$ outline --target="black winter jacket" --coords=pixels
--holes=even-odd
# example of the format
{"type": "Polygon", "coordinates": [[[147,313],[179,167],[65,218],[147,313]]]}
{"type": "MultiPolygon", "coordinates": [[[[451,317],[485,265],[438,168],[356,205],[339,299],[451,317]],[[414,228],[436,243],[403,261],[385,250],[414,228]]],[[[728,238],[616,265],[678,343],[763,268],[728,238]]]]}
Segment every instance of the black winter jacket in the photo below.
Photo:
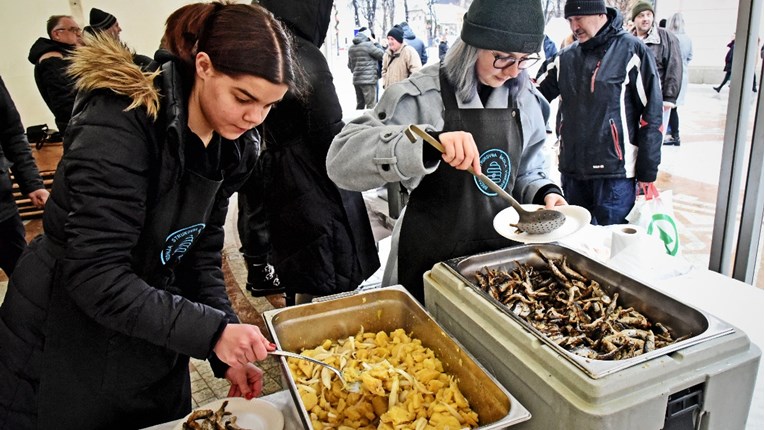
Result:
{"type": "Polygon", "coordinates": [[[380,45],[371,41],[366,35],[359,33],[353,38],[353,44],[348,50],[348,68],[352,71],[353,77],[353,84],[358,85],[374,85],[379,81],[378,67],[384,55],[384,51],[380,45]]]}
{"type": "Polygon", "coordinates": [[[550,101],[560,96],[559,112],[560,120],[558,133],[561,138],[559,161],[559,170],[573,178],[582,180],[602,178],[634,178],[643,182],[655,182],[660,161],[662,138],[662,100],[660,83],[652,54],[644,43],[622,29],[621,15],[614,8],[607,8],[608,21],[596,36],[583,43],[576,42],[562,50],[540,78],[539,91],[550,101]]]}
{"type": "Polygon", "coordinates": [[[66,72],[69,62],[68,57],[75,46],[62,43],[45,38],[38,38],[30,49],[28,60],[35,66],[34,75],[37,87],[47,106],[54,115],[57,128],[63,136],[72,113],[76,94],[74,86],[74,81],[66,72]],[[64,57],[49,57],[40,62],[40,57],[49,52],[58,52],[64,57]]]}
{"type": "Polygon", "coordinates": [[[327,62],[318,48],[323,42],[329,22],[332,0],[305,2],[301,0],[261,0],[261,4],[285,21],[296,37],[296,53],[309,78],[310,88],[302,100],[289,93],[268,116],[264,123],[264,149],[262,155],[265,197],[271,237],[272,261],[283,285],[291,292],[321,296],[352,290],[379,268],[380,264],[361,193],[341,190],[329,179],[326,169],[326,155],[333,138],[343,127],[342,112],[327,62]]]}
{"type": "Polygon", "coordinates": [[[182,177],[185,166],[184,149],[188,142],[187,103],[190,85],[182,79],[175,62],[158,54],[159,77],[141,75],[130,53],[113,41],[104,40],[86,49],[78,49],[73,63],[87,65],[89,71],[109,71],[99,75],[86,73],[78,80],[81,88],[65,143],[65,154],[59,165],[44,216],[44,235],[35,240],[21,257],[0,312],[0,429],[58,428],[140,428],[185,416],[191,409],[188,357],[211,358],[218,377],[227,369],[211,352],[226,323],[237,321],[226,293],[220,262],[229,196],[245,181],[257,158],[256,134],[235,142],[222,140],[218,168],[223,178],[204,229],[176,267],[157,270],[163,246],[146,246],[143,240],[156,224],[146,225],[147,218],[159,201],[182,177]],[[148,112],[161,100],[156,121],[148,112]]]}
{"type": "Polygon", "coordinates": [[[43,188],[43,183],[31,152],[18,111],[1,77],[0,80],[0,221],[4,221],[15,215],[18,211],[12,192],[12,185],[9,174],[10,169],[13,173],[16,181],[19,185],[21,193],[25,195],[43,188]]]}

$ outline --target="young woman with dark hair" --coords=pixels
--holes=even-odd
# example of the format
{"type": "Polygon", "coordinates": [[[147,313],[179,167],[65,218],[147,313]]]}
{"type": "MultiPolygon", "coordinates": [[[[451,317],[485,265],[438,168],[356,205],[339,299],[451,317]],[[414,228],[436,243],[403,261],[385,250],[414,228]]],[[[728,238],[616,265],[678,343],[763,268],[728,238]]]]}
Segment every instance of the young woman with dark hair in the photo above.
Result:
{"type": "Polygon", "coordinates": [[[262,372],[251,363],[266,358],[269,343],[256,326],[238,323],[226,293],[221,266],[223,227],[230,197],[249,176],[256,160],[260,137],[254,129],[295,83],[296,70],[290,38],[281,24],[260,6],[212,3],[183,6],[168,19],[166,32],[151,71],[143,71],[132,62],[132,54],[110,37],[93,37],[74,54],[70,73],[76,77],[79,93],[44,218],[45,234],[34,240],[20,260],[0,310],[0,429],[56,428],[63,429],[140,428],[182,417],[192,410],[188,358],[209,359],[216,374],[231,381],[230,396],[259,395],[262,372]]]}

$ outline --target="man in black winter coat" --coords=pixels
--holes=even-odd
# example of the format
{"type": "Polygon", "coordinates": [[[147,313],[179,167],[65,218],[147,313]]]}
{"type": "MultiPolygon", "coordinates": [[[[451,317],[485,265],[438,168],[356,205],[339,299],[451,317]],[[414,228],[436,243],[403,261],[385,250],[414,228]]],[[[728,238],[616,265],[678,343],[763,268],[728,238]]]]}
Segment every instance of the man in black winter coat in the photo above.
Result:
{"type": "Polygon", "coordinates": [[[303,1],[299,0],[260,0],[260,4],[285,23],[295,36],[296,56],[304,68],[307,81],[305,94],[299,95],[288,93],[263,123],[264,149],[259,162],[263,181],[249,180],[251,187],[240,190],[240,198],[260,194],[268,221],[268,233],[271,247],[270,258],[286,291],[289,305],[293,296],[297,304],[310,301],[313,296],[323,296],[352,290],[376,271],[380,264],[361,193],[341,190],[329,179],[326,169],[326,155],[333,138],[343,127],[342,112],[327,62],[319,48],[323,44],[331,16],[332,0],[303,1]]]}
{"type": "Polygon", "coordinates": [[[10,277],[19,257],[26,246],[24,227],[12,194],[12,185],[9,173],[9,169],[13,172],[22,194],[26,194],[35,207],[42,208],[47,200],[49,192],[45,189],[30,149],[19,115],[1,77],[0,79],[0,268],[10,277]]]}
{"type": "Polygon", "coordinates": [[[71,16],[55,15],[49,18],[47,22],[47,31],[49,38],[38,38],[30,49],[28,60],[35,66],[34,75],[38,89],[46,104],[54,115],[57,128],[64,134],[72,112],[76,94],[74,90],[74,80],[66,72],[69,62],[68,57],[72,50],[82,45],[82,31],[71,16]]]}
{"type": "Polygon", "coordinates": [[[592,213],[592,224],[603,225],[626,223],[626,216],[634,205],[637,185],[647,186],[656,180],[661,154],[662,97],[660,83],[653,56],[645,44],[622,29],[622,16],[615,8],[606,7],[602,0],[567,0],[565,7],[565,16],[577,41],[559,53],[558,59],[550,65],[540,78],[539,90],[549,101],[561,96],[559,107],[560,120],[559,127],[560,142],[559,167],[563,191],[569,204],[584,206],[592,213]]]}

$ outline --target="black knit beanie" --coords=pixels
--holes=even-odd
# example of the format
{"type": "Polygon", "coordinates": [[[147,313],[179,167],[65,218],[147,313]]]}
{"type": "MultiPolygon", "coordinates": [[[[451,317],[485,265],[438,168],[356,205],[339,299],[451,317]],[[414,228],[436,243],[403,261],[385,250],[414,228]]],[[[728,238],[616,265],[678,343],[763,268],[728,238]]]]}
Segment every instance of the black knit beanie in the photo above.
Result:
{"type": "Polygon", "coordinates": [[[387,36],[390,36],[400,43],[403,43],[404,35],[404,31],[401,27],[397,26],[394,26],[387,34],[387,36]]]}
{"type": "Polygon", "coordinates": [[[568,0],[565,5],[564,10],[564,16],[566,19],[572,16],[593,15],[606,14],[607,12],[604,0],[568,0]]]}
{"type": "Polygon", "coordinates": [[[643,11],[650,10],[653,14],[654,12],[652,4],[646,1],[640,1],[634,5],[631,11],[631,19],[634,20],[636,16],[643,12],[643,11]]]}
{"type": "Polygon", "coordinates": [[[96,8],[91,8],[89,16],[90,24],[93,30],[105,30],[109,28],[117,21],[116,17],[108,13],[96,8]]]}
{"type": "Polygon", "coordinates": [[[540,0],[474,0],[464,17],[461,38],[466,43],[476,48],[506,52],[536,53],[540,50],[544,34],[544,19],[540,0]]]}

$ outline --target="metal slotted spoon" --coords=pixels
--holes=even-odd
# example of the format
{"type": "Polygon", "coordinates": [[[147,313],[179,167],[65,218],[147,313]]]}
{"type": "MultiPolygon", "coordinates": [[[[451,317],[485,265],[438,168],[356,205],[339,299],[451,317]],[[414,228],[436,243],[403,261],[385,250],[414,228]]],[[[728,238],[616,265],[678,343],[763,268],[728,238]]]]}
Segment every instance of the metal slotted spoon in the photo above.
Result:
{"type": "Polygon", "coordinates": [[[326,368],[333,372],[339,379],[346,390],[352,393],[357,393],[361,391],[361,387],[360,382],[356,381],[352,383],[346,381],[341,370],[324,362],[310,357],[295,353],[281,350],[275,350],[273,351],[268,351],[269,355],[283,356],[298,359],[305,360],[326,368]]]}
{"type": "MultiPolygon", "coordinates": [[[[518,201],[488,177],[481,173],[476,173],[471,167],[466,170],[475,176],[503,199],[509,202],[519,215],[519,220],[513,226],[519,230],[531,234],[544,234],[552,232],[562,226],[566,220],[566,216],[562,212],[546,209],[540,209],[536,211],[528,211],[523,208],[518,201]]],[[[442,153],[444,153],[444,148],[438,140],[417,126],[415,125],[409,125],[405,132],[410,141],[416,142],[418,136],[442,153]]]]}

